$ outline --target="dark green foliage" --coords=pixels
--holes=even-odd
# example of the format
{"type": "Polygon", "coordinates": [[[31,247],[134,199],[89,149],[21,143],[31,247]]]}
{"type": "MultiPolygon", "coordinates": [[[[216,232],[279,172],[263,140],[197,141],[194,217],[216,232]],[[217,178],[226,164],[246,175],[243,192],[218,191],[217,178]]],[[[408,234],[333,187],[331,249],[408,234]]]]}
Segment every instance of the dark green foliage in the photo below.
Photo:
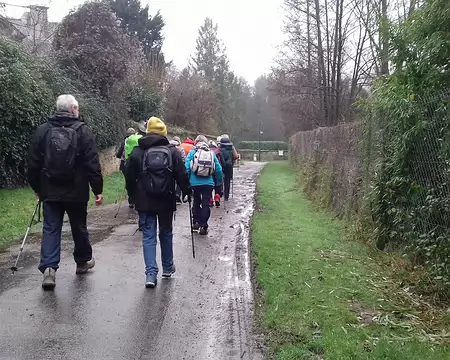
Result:
{"type": "Polygon", "coordinates": [[[58,95],[65,93],[72,93],[80,103],[80,112],[96,137],[97,145],[100,149],[117,144],[125,127],[125,120],[118,116],[115,108],[97,95],[86,90],[81,83],[70,79],[66,73],[53,64],[39,61],[20,50],[16,45],[6,41],[0,41],[0,87],[1,91],[0,102],[0,107],[2,115],[0,126],[0,187],[13,187],[22,185],[26,183],[26,164],[28,153],[28,149],[32,135],[37,126],[46,121],[46,117],[52,114],[55,110],[55,101],[58,95]]]}
{"type": "Polygon", "coordinates": [[[132,40],[117,23],[117,19],[108,4],[99,2],[87,2],[74,12],[67,15],[59,25],[54,41],[54,45],[59,65],[66,70],[72,78],[81,80],[84,86],[88,86],[93,90],[97,92],[104,98],[110,98],[112,87],[122,80],[126,78],[130,63],[139,59],[139,50],[132,40]]]}
{"type": "MultiPolygon", "coordinates": [[[[261,150],[277,151],[278,150],[288,150],[288,144],[287,142],[279,141],[261,141],[260,144],[261,146],[261,150]]],[[[239,148],[241,149],[258,150],[259,148],[259,142],[257,141],[243,141],[239,142],[239,148]]]]}
{"type": "Polygon", "coordinates": [[[431,0],[416,12],[407,22],[395,29],[391,48],[394,67],[393,75],[379,82],[369,103],[368,133],[374,146],[373,153],[379,154],[374,186],[371,193],[372,217],[375,224],[375,239],[378,247],[382,249],[387,246],[405,250],[415,265],[426,265],[431,272],[438,290],[446,292],[450,289],[450,119],[449,111],[450,101],[450,74],[448,62],[450,55],[450,3],[445,0],[431,0]]]}
{"type": "Polygon", "coordinates": [[[163,36],[162,31],[165,24],[163,19],[159,11],[153,18],[149,13],[149,6],[142,7],[140,0],[107,0],[112,10],[117,16],[120,19],[121,25],[130,35],[134,36],[138,39],[147,58],[152,65],[165,65],[163,54],[161,53],[161,49],[163,42],[163,36]]]}
{"type": "Polygon", "coordinates": [[[41,76],[34,61],[20,52],[14,44],[0,40],[0,111],[1,115],[0,130],[0,187],[9,187],[26,183],[26,163],[28,147],[34,129],[45,120],[45,116],[49,114],[54,100],[50,89],[41,76]]]}
{"type": "Polygon", "coordinates": [[[151,73],[143,73],[131,84],[126,86],[126,92],[123,94],[127,105],[127,109],[128,117],[135,121],[147,120],[149,117],[153,116],[162,117],[161,107],[162,109],[163,90],[159,88],[157,79],[153,78],[151,73]]]}

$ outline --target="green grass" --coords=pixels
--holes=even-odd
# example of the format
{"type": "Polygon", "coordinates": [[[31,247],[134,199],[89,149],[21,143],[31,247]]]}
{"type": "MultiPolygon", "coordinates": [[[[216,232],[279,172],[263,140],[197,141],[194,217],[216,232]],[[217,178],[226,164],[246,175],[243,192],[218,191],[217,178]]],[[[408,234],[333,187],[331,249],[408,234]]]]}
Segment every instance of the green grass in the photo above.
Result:
{"type": "MultiPolygon", "coordinates": [[[[0,251],[15,243],[19,243],[21,241],[20,237],[24,234],[29,223],[37,201],[31,188],[25,188],[10,190],[0,189],[0,251]]],[[[118,172],[104,178],[104,193],[105,200],[104,204],[110,204],[115,202],[122,193],[124,185],[123,175],[118,172]]],[[[90,206],[94,206],[94,197],[91,192],[90,206]]]]}
{"type": "Polygon", "coordinates": [[[398,359],[419,360],[450,359],[450,350],[438,335],[436,344],[429,340],[439,332],[445,315],[440,319],[441,323],[430,330],[429,314],[419,308],[412,308],[401,296],[402,290],[392,279],[388,270],[377,261],[378,254],[367,245],[346,239],[343,222],[334,219],[331,215],[318,211],[298,190],[296,174],[288,168],[287,163],[269,163],[262,173],[258,185],[258,208],[254,215],[252,237],[257,280],[259,291],[257,315],[260,329],[265,335],[272,359],[330,359],[334,360],[355,359],[398,359]]]}

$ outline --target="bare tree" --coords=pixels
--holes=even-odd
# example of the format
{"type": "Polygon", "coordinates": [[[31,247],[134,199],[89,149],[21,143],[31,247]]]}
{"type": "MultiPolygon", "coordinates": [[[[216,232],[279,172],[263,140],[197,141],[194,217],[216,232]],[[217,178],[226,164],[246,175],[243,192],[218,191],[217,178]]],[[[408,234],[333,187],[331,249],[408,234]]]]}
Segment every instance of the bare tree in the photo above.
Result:
{"type": "Polygon", "coordinates": [[[319,126],[332,126],[342,122],[357,120],[357,113],[353,105],[359,97],[367,95],[367,89],[376,78],[389,73],[389,44],[391,24],[401,22],[412,15],[417,6],[421,4],[420,0],[285,0],[286,22],[284,29],[287,39],[281,47],[280,55],[277,61],[277,66],[273,69],[270,88],[279,100],[286,126],[287,131],[305,130],[319,126]]]}

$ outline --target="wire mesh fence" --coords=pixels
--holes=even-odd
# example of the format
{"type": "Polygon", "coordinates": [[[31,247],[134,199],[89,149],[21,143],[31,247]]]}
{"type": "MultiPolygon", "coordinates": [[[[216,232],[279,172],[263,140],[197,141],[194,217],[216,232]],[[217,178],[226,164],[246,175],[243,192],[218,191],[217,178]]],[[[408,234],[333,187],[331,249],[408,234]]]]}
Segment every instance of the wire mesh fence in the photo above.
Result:
{"type": "Polygon", "coordinates": [[[445,286],[450,286],[450,106],[450,88],[433,96],[412,97],[394,102],[390,111],[375,114],[366,125],[365,178],[369,180],[366,194],[370,200],[370,208],[378,247],[383,248],[387,246],[404,249],[415,265],[427,265],[436,280],[441,280],[445,286]]]}
{"type": "Polygon", "coordinates": [[[339,214],[357,216],[363,219],[363,233],[372,237],[380,249],[397,249],[408,255],[414,265],[430,268],[433,278],[450,289],[450,90],[448,89],[432,96],[409,96],[387,97],[388,104],[376,100],[378,107],[373,105],[372,98],[367,101],[370,105],[364,113],[365,120],[361,123],[345,124],[329,128],[320,128],[313,131],[299,132],[290,138],[290,158],[307,176],[303,179],[306,190],[312,193],[314,200],[325,198],[332,209],[339,214]]]}

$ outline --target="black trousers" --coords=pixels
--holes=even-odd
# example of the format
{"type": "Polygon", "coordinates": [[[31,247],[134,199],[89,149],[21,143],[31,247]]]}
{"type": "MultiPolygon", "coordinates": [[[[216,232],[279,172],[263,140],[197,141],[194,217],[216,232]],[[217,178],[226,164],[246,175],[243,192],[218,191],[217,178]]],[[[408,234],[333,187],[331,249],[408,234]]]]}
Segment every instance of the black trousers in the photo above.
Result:
{"type": "MultiPolygon", "coordinates": [[[[129,204],[134,204],[134,200],[130,197],[128,189],[127,179],[125,171],[125,166],[121,171],[123,174],[125,181],[125,187],[127,191],[128,201],[129,204]]],[[[122,200],[121,198],[120,200],[122,200]]]]}
{"type": "Polygon", "coordinates": [[[43,207],[44,220],[43,225],[43,238],[41,246],[41,258],[39,266],[39,270],[43,272],[48,268],[58,269],[60,260],[61,244],[61,235],[64,215],[67,211],[72,232],[72,236],[75,244],[73,255],[74,259],[77,264],[83,264],[92,259],[92,248],[89,239],[89,235],[87,229],[87,203],[79,202],[44,202],[43,207]]]}
{"type": "Polygon", "coordinates": [[[208,221],[210,217],[210,209],[209,205],[212,194],[213,186],[209,186],[205,185],[206,186],[193,186],[193,219],[194,223],[198,223],[202,227],[208,227],[208,221]]]}
{"type": "MultiPolygon", "coordinates": [[[[214,188],[214,193],[215,195],[219,195],[221,198],[223,195],[223,184],[219,184],[221,185],[216,185],[214,188]]],[[[213,197],[214,199],[214,196],[213,197]]]]}
{"type": "Polygon", "coordinates": [[[230,187],[231,181],[233,177],[233,165],[224,165],[223,169],[224,175],[224,196],[225,200],[228,200],[229,199],[230,191],[230,187]]]}

